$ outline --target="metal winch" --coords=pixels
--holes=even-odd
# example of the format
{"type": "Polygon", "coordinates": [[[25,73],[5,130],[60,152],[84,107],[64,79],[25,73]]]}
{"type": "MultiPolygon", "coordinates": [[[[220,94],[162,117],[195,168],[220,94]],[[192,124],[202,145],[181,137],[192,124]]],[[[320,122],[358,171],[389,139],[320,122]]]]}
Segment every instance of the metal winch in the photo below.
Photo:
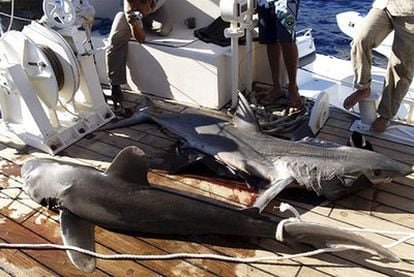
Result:
{"type": "Polygon", "coordinates": [[[43,5],[44,17],[38,22],[34,22],[24,27],[22,31],[8,31],[0,39],[0,103],[2,119],[1,126],[2,134],[16,136],[27,144],[51,154],[56,154],[89,133],[111,120],[114,116],[104,99],[103,93],[96,70],[90,36],[90,32],[94,15],[94,10],[87,0],[44,0],[43,5]]]}

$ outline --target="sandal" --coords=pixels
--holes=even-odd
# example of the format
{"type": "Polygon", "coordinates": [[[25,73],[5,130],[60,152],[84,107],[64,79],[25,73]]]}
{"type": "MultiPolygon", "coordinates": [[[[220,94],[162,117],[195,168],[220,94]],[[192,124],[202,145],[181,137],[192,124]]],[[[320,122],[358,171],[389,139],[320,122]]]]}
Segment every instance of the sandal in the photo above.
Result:
{"type": "Polygon", "coordinates": [[[295,105],[289,106],[287,108],[287,116],[291,116],[302,113],[305,109],[305,103],[302,97],[301,97],[299,102],[296,102],[295,105]],[[300,105],[297,105],[298,104],[300,105]]]}

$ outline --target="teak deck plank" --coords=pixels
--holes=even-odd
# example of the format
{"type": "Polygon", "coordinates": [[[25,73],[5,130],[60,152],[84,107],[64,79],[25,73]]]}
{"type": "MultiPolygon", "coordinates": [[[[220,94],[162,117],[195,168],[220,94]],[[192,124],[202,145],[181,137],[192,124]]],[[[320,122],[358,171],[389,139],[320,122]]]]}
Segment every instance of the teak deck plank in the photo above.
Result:
{"type": "MultiPolygon", "coordinates": [[[[28,275],[37,276],[47,276],[56,275],[56,272],[49,269],[21,251],[13,249],[2,249],[0,257],[0,272],[1,276],[30,276],[28,275]]],[[[10,241],[0,240],[1,243],[9,242],[10,241]]],[[[1,233],[1,237],[5,237],[5,233],[1,233]]],[[[0,217],[1,221],[5,220],[1,215],[0,217]]],[[[2,225],[6,223],[3,222],[2,225]]]]}
{"type": "MultiPolygon", "coordinates": [[[[364,260],[371,255],[362,252],[352,251],[249,265],[245,264],[226,263],[212,260],[128,261],[97,261],[97,270],[89,275],[136,276],[272,276],[344,276],[413,275],[412,254],[414,250],[414,241],[409,241],[392,250],[406,260],[400,263],[385,263],[377,259],[364,260]]],[[[331,203],[326,201],[316,205],[311,202],[299,202],[278,197],[266,208],[266,213],[279,217],[289,216],[272,210],[282,201],[290,203],[297,208],[303,219],[338,226],[372,228],[412,232],[414,228],[413,218],[414,176],[396,179],[391,183],[365,189],[343,199],[331,203]]],[[[29,243],[44,242],[62,243],[57,215],[48,211],[32,201],[17,187],[22,186],[19,175],[20,165],[32,157],[49,156],[31,147],[4,137],[0,133],[0,184],[2,188],[13,187],[17,188],[0,190],[0,240],[29,243]]],[[[157,238],[122,235],[96,227],[97,251],[104,253],[141,253],[156,254],[183,252],[224,254],[240,257],[267,256],[273,254],[296,253],[309,248],[288,245],[269,239],[242,238],[206,236],[201,239],[157,238]]],[[[126,146],[134,145],[142,148],[149,158],[158,158],[177,142],[173,136],[155,124],[146,123],[135,126],[107,131],[96,131],[52,158],[72,161],[105,170],[119,151],[126,146]]],[[[248,207],[254,199],[255,192],[243,187],[243,183],[204,176],[166,174],[163,170],[153,169],[148,174],[149,182],[202,195],[240,207],[248,207]],[[238,184],[237,189],[228,185],[238,184]]],[[[0,275],[46,275],[86,276],[71,264],[64,251],[44,250],[10,250],[0,249],[0,275]]],[[[330,118],[317,137],[345,145],[351,133],[348,129],[356,116],[337,109],[331,109],[330,118]]],[[[403,162],[413,164],[414,147],[369,137],[375,149],[403,162]]],[[[154,101],[161,112],[187,112],[195,109],[160,101],[154,101]]],[[[363,234],[368,238],[383,244],[395,241],[397,237],[393,235],[363,234]]],[[[135,94],[125,94],[130,106],[139,106],[140,100],[135,94]]]]}
{"type": "MultiPolygon", "coordinates": [[[[82,276],[81,272],[71,265],[71,262],[66,258],[66,253],[61,251],[47,250],[35,251],[37,250],[22,250],[22,252],[29,256],[35,261],[41,264],[45,267],[59,274],[67,276],[82,276]]],[[[48,243],[44,238],[7,218],[3,216],[0,216],[2,223],[0,226],[0,232],[3,237],[7,238],[7,242],[10,243],[48,243]]],[[[91,276],[100,276],[103,274],[98,268],[95,272],[91,273],[91,276]]],[[[17,264],[14,265],[19,267],[19,261],[10,261],[17,264]]]]}
{"type": "MultiPolygon", "coordinates": [[[[140,276],[156,276],[157,274],[153,271],[131,260],[122,260],[120,261],[97,259],[97,268],[107,274],[114,276],[124,276],[132,274],[137,274],[140,276]]],[[[25,221],[23,225],[27,228],[47,238],[51,243],[62,244],[62,241],[60,233],[60,224],[55,220],[39,213],[25,221]]],[[[111,246],[113,245],[104,240],[106,239],[101,237],[101,233],[108,231],[103,231],[96,229],[96,251],[100,253],[109,254],[117,254],[111,246]]],[[[122,243],[122,238],[117,243],[122,243]]],[[[65,255],[65,252],[61,252],[65,255]]]]}

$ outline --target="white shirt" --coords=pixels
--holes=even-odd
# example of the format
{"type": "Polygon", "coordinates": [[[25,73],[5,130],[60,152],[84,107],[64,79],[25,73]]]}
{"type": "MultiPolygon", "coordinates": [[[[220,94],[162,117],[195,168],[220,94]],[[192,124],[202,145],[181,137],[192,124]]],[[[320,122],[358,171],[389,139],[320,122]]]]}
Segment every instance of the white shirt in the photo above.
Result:
{"type": "Polygon", "coordinates": [[[387,6],[388,2],[388,0],[376,0],[373,2],[373,6],[374,8],[383,9],[387,6]]]}
{"type": "Polygon", "coordinates": [[[375,0],[372,7],[382,9],[387,8],[388,12],[393,16],[414,16],[414,0],[375,0]]]}

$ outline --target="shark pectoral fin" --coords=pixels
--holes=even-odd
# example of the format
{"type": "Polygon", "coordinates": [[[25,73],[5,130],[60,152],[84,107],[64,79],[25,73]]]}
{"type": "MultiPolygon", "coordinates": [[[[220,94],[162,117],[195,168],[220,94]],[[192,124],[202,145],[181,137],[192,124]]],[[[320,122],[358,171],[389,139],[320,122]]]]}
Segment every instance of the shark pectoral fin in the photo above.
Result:
{"type": "Polygon", "coordinates": [[[278,194],[285,188],[295,181],[295,179],[291,177],[287,177],[289,178],[278,179],[270,184],[267,189],[259,190],[259,194],[254,203],[253,206],[257,208],[262,212],[264,208],[268,205],[269,202],[275,198],[277,194],[278,194]]]}
{"type": "MultiPolygon", "coordinates": [[[[72,213],[68,210],[65,209],[60,212],[61,233],[63,241],[66,246],[74,246],[93,251],[95,251],[95,225],[89,222],[80,218],[72,213]]],[[[76,251],[67,250],[67,253],[72,263],[78,268],[83,271],[87,272],[91,272],[95,269],[96,265],[96,258],[76,251]]]]}
{"type": "Polygon", "coordinates": [[[120,178],[128,182],[143,185],[149,185],[147,179],[148,168],[146,155],[141,149],[135,146],[130,146],[123,149],[114,159],[109,167],[105,172],[105,174],[110,175],[115,175],[120,178]]]}
{"type": "Polygon", "coordinates": [[[309,244],[317,248],[323,247],[345,246],[343,245],[362,247],[376,252],[382,257],[387,259],[392,262],[399,262],[401,261],[399,257],[389,250],[380,245],[357,234],[353,232],[347,231],[336,227],[324,225],[323,224],[307,222],[289,222],[284,225],[284,233],[288,235],[296,241],[306,244],[309,244]]]}

